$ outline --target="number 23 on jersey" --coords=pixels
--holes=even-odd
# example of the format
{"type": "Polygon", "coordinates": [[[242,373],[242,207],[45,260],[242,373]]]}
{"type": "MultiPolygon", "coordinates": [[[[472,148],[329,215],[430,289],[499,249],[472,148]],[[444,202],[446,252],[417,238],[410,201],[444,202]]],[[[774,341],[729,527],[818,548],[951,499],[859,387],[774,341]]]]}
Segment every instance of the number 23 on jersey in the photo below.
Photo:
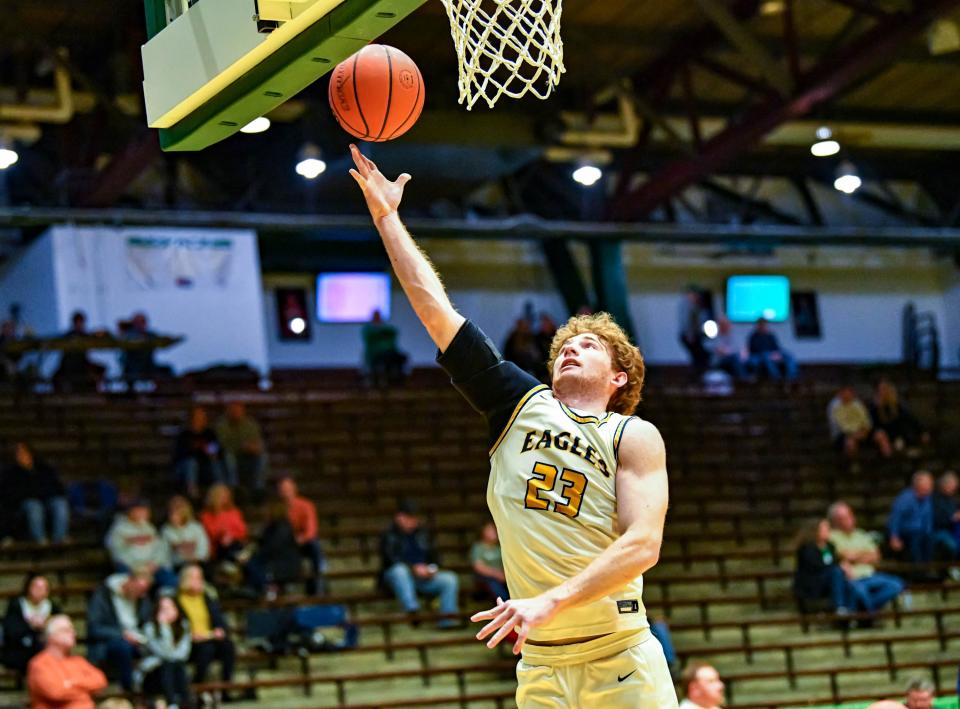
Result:
{"type": "Polygon", "coordinates": [[[550,510],[574,519],[579,513],[588,481],[587,477],[582,473],[566,468],[561,471],[555,466],[537,461],[533,468],[532,475],[528,480],[524,504],[526,509],[541,510],[550,510]],[[541,492],[555,491],[559,498],[557,502],[541,497],[541,492]]]}

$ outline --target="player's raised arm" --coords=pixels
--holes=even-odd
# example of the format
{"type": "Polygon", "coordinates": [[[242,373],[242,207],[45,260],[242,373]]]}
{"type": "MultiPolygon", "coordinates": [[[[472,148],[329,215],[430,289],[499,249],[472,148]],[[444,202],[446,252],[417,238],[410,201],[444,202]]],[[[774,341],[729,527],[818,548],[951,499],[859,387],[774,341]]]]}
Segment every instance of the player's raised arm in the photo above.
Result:
{"type": "Polygon", "coordinates": [[[374,223],[383,241],[394,271],[416,314],[441,352],[445,351],[464,322],[464,318],[452,306],[439,277],[428,258],[414,241],[401,221],[397,211],[402,197],[404,187],[411,178],[409,174],[403,173],[394,181],[388,180],[377,168],[373,162],[361,154],[355,145],[350,145],[351,152],[356,168],[349,171],[361,188],[374,223]]]}
{"type": "Polygon", "coordinates": [[[620,444],[617,477],[617,514],[621,535],[582,571],[562,584],[533,598],[512,600],[499,604],[496,608],[476,614],[471,620],[491,620],[476,636],[481,640],[493,634],[487,646],[494,647],[515,628],[519,628],[513,651],[518,654],[531,629],[547,623],[563,610],[594,601],[614,593],[656,564],[659,557],[668,502],[668,488],[665,450],[662,438],[655,426],[645,421],[634,421],[627,426],[620,444]]]}

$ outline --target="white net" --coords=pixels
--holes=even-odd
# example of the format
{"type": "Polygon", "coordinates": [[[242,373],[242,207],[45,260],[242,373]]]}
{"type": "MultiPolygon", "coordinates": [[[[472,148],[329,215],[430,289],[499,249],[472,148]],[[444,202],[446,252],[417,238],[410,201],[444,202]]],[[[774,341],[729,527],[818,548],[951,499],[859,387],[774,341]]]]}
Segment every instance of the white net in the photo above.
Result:
{"type": "Polygon", "coordinates": [[[442,0],[451,23],[451,31],[459,61],[459,102],[470,110],[481,97],[492,108],[501,95],[519,99],[528,92],[542,99],[547,98],[565,70],[563,63],[563,48],[560,32],[562,0],[442,0]]]}

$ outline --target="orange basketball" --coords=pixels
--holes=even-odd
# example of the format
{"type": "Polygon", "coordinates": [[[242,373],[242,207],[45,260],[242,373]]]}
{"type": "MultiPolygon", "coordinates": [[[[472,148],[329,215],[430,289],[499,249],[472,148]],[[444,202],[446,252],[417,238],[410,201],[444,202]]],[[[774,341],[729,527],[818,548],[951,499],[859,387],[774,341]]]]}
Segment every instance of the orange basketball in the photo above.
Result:
{"type": "Polygon", "coordinates": [[[364,141],[386,141],[400,136],[412,127],[420,116],[424,103],[425,92],[421,72],[411,58],[397,48],[372,43],[340,63],[333,71],[329,83],[328,96],[331,107],[341,127],[354,136],[364,141]]]}

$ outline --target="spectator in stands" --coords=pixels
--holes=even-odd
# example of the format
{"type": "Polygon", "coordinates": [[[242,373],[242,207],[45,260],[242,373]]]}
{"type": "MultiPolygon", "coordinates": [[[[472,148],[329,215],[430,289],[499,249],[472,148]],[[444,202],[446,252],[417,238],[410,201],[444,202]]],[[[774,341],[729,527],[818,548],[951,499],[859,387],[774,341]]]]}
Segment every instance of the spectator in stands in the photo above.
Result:
{"type": "Polygon", "coordinates": [[[161,594],[157,601],[151,618],[144,626],[145,648],[144,657],[136,670],[142,674],[144,691],[147,695],[161,694],[164,698],[167,709],[176,709],[181,706],[189,706],[190,696],[186,665],[191,653],[191,640],[190,623],[182,614],[174,599],[169,595],[161,594]]]}
{"type": "Polygon", "coordinates": [[[726,371],[736,380],[741,380],[745,378],[745,362],[740,345],[736,342],[729,319],[724,316],[720,316],[717,321],[718,327],[718,334],[711,342],[711,366],[726,371]]]}
{"type": "Polygon", "coordinates": [[[933,709],[936,689],[933,683],[924,678],[914,678],[909,681],[906,691],[906,705],[907,709],[933,709]]]}
{"type": "Polygon", "coordinates": [[[860,609],[870,613],[875,613],[905,590],[904,581],[896,576],[876,571],[875,566],[881,557],[878,545],[868,533],[856,526],[856,518],[850,506],[841,500],[831,505],[828,512],[831,528],[830,540],[834,545],[841,561],[841,565],[850,581],[860,609]]]}
{"type": "Polygon", "coordinates": [[[546,313],[541,313],[539,317],[538,328],[535,336],[538,349],[540,353],[540,358],[541,365],[536,376],[542,381],[546,381],[549,377],[546,365],[549,356],[550,346],[558,328],[556,323],[550,315],[546,313]]]}
{"type": "Polygon", "coordinates": [[[686,667],[681,676],[681,682],[686,698],[679,705],[680,709],[718,709],[724,702],[725,686],[718,672],[712,665],[702,662],[693,662],[686,667]]]}
{"type": "Polygon", "coordinates": [[[21,595],[10,600],[3,622],[2,662],[8,668],[24,673],[30,660],[44,648],[44,629],[48,620],[61,612],[59,606],[49,599],[49,582],[44,575],[30,572],[25,579],[21,595]]]}
{"type": "Polygon", "coordinates": [[[174,496],[168,503],[168,522],[162,527],[161,535],[169,550],[172,567],[176,572],[185,565],[195,563],[204,563],[210,559],[209,540],[203,526],[195,520],[193,508],[188,499],[182,496],[174,496]]]}
{"type": "Polygon", "coordinates": [[[223,459],[222,449],[217,435],[209,425],[208,415],[204,407],[196,406],[191,409],[188,425],[180,431],[176,439],[173,457],[174,470],[178,483],[191,499],[199,499],[201,489],[216,483],[224,482],[223,459]]]}
{"type": "Polygon", "coordinates": [[[230,488],[223,484],[215,484],[208,490],[204,509],[200,515],[200,521],[206,531],[210,544],[212,558],[219,562],[235,563],[246,544],[248,535],[247,526],[241,511],[235,506],[230,488]]]}
{"type": "Polygon", "coordinates": [[[27,682],[31,708],[36,709],[94,709],[95,703],[93,695],[106,688],[107,680],[103,672],[95,667],[85,658],[71,654],[76,645],[76,632],[69,616],[57,614],[51,617],[45,628],[46,648],[31,660],[27,673],[27,682]]]}
{"type": "Polygon", "coordinates": [[[845,573],[835,547],[830,540],[830,522],[826,519],[818,519],[810,522],[803,526],[797,538],[796,553],[796,567],[794,581],[794,591],[803,612],[809,612],[819,601],[830,600],[832,610],[840,615],[849,614],[856,606],[852,587],[845,573]]]}
{"type": "Polygon", "coordinates": [[[934,484],[933,477],[929,472],[920,470],[914,473],[911,479],[911,485],[905,489],[894,499],[888,523],[889,543],[892,550],[903,555],[906,560],[916,563],[926,564],[932,561],[934,552],[933,507],[932,495],[934,484]]]}
{"type": "Polygon", "coordinates": [[[489,597],[494,601],[499,598],[504,601],[509,600],[509,592],[506,584],[497,529],[493,522],[489,521],[482,528],[480,538],[472,545],[470,554],[471,562],[478,585],[483,588],[489,597]]]}
{"type": "Polygon", "coordinates": [[[227,484],[240,490],[252,490],[259,494],[263,493],[265,487],[266,451],[261,428],[255,419],[247,414],[245,403],[238,401],[228,403],[224,416],[217,421],[216,434],[223,448],[227,484]]]}
{"type": "Polygon", "coordinates": [[[874,429],[867,408],[857,396],[853,386],[848,384],[841,387],[829,404],[827,411],[831,437],[837,450],[842,452],[849,458],[854,458],[858,455],[860,446],[863,442],[869,440],[873,442],[884,457],[891,457],[892,447],[884,431],[874,429]]]}
{"type": "Polygon", "coordinates": [[[363,344],[363,354],[366,370],[372,384],[378,386],[400,383],[403,379],[407,355],[399,350],[397,344],[398,331],[396,327],[384,321],[380,310],[374,310],[370,321],[363,326],[361,333],[363,344]]]}
{"type": "MultiPolygon", "coordinates": [[[[155,352],[155,347],[143,347],[138,349],[122,350],[121,355],[121,363],[124,378],[129,381],[134,381],[162,377],[172,377],[172,370],[169,366],[156,364],[154,356],[155,352]]],[[[120,339],[131,342],[148,342],[160,337],[149,329],[146,313],[138,312],[133,315],[129,321],[120,321],[120,339]]]]}
{"type": "Polygon", "coordinates": [[[61,543],[66,539],[69,526],[69,506],[64,485],[55,469],[43,461],[36,458],[30,445],[23,441],[17,441],[14,447],[14,463],[4,472],[3,487],[10,507],[18,509],[25,518],[31,540],[40,543],[61,543]]]}
{"type": "Polygon", "coordinates": [[[704,343],[705,336],[703,327],[708,317],[703,295],[700,288],[694,284],[688,284],[679,311],[679,331],[678,335],[681,343],[690,355],[692,365],[696,373],[701,373],[706,370],[710,360],[710,354],[704,343]]]}
{"type": "MultiPolygon", "coordinates": [[[[381,579],[393,592],[405,611],[410,614],[416,614],[420,608],[416,593],[439,597],[440,613],[455,615],[458,611],[459,580],[454,572],[439,569],[439,558],[430,535],[421,525],[416,504],[404,499],[400,504],[390,527],[382,533],[380,543],[382,568],[381,579]]],[[[455,618],[445,618],[438,623],[440,628],[451,628],[460,625],[455,618]]]]}
{"type": "Polygon", "coordinates": [[[533,331],[529,320],[525,317],[521,317],[516,320],[513,328],[508,334],[503,346],[503,357],[508,361],[512,362],[522,369],[536,376],[544,369],[545,359],[539,346],[537,337],[533,331]]]}
{"type": "Polygon", "coordinates": [[[792,354],[781,348],[776,337],[770,330],[768,320],[760,318],[749,338],[748,343],[749,358],[748,365],[757,373],[766,373],[770,380],[777,381],[782,379],[791,382],[797,379],[798,371],[796,361],[792,354]]]}
{"type": "Polygon", "coordinates": [[[251,587],[259,593],[265,593],[268,600],[273,600],[284,591],[286,585],[299,580],[301,576],[301,553],[289,517],[286,503],[280,499],[273,499],[266,506],[266,523],[255,543],[255,550],[246,565],[247,578],[251,587]]]}
{"type": "Polygon", "coordinates": [[[174,587],[177,581],[171,567],[170,549],[150,519],[150,507],[146,500],[138,498],[130,502],[125,513],[118,514],[106,536],[106,546],[116,570],[125,574],[135,568],[149,571],[161,587],[174,587]]]}
{"type": "Polygon", "coordinates": [[[313,502],[300,495],[295,481],[290,476],[284,476],[277,481],[278,495],[286,506],[287,514],[302,556],[310,561],[312,574],[307,583],[306,590],[309,595],[325,594],[327,589],[324,576],[326,572],[326,560],[320,543],[316,509],[313,502]]]}
{"type": "Polygon", "coordinates": [[[960,510],[957,503],[958,477],[954,471],[947,471],[937,480],[937,488],[933,494],[933,519],[935,543],[944,549],[946,557],[956,559],[960,550],[960,510]]]}
{"type": "Polygon", "coordinates": [[[214,590],[206,584],[202,568],[194,563],[181,568],[180,581],[177,599],[185,616],[189,620],[192,640],[191,662],[196,666],[192,682],[199,683],[206,681],[210,665],[217,660],[221,665],[221,681],[232,682],[236,653],[234,644],[229,635],[229,629],[214,590]]]}
{"type": "Polygon", "coordinates": [[[148,570],[137,569],[130,573],[118,573],[107,578],[93,593],[89,601],[87,615],[88,658],[96,664],[106,663],[118,672],[121,685],[126,691],[132,691],[134,684],[134,662],[144,655],[146,640],[142,627],[151,619],[151,606],[146,597],[154,578],[148,570]]]}
{"type": "Polygon", "coordinates": [[[890,379],[884,377],[877,380],[872,401],[869,408],[874,430],[882,431],[896,450],[929,443],[930,437],[920,422],[903,403],[895,386],[890,379]]]}
{"type": "MultiPolygon", "coordinates": [[[[58,388],[95,388],[103,378],[106,368],[91,361],[88,356],[90,350],[82,348],[63,351],[59,366],[53,377],[53,381],[58,388]]],[[[87,317],[83,311],[77,310],[71,315],[71,328],[63,335],[63,339],[82,339],[103,336],[103,331],[87,332],[87,317]]]]}

